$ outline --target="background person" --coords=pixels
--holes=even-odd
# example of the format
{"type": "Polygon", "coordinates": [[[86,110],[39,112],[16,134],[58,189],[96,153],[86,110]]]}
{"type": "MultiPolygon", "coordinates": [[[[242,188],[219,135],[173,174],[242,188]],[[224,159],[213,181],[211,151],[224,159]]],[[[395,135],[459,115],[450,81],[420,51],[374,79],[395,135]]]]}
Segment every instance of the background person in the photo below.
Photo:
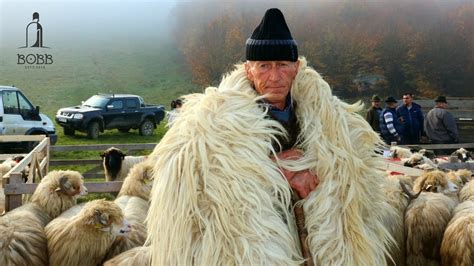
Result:
{"type": "Polygon", "coordinates": [[[402,137],[404,144],[420,144],[420,137],[424,134],[423,130],[424,122],[424,117],[422,111],[421,106],[414,102],[413,101],[413,93],[403,93],[403,104],[397,107],[396,111],[398,116],[401,120],[403,125],[402,137]]]}
{"type": "Polygon", "coordinates": [[[173,120],[177,117],[178,113],[179,113],[182,106],[182,100],[180,99],[174,99],[176,100],[172,100],[170,105],[172,109],[168,112],[168,124],[171,124],[173,120]]]}
{"type": "Polygon", "coordinates": [[[459,142],[459,138],[457,126],[454,118],[451,113],[446,110],[448,104],[445,96],[438,96],[435,100],[435,107],[427,113],[426,119],[424,125],[427,136],[428,136],[433,144],[450,144],[459,142]]]}
{"type": "Polygon", "coordinates": [[[403,128],[396,111],[397,103],[396,98],[390,96],[385,99],[386,106],[383,110],[379,120],[380,124],[381,135],[385,143],[389,145],[393,142],[397,142],[397,144],[403,144],[401,132],[403,131],[403,128]]]}
{"type": "Polygon", "coordinates": [[[366,120],[371,126],[374,131],[380,134],[380,116],[382,112],[381,103],[381,98],[377,95],[373,95],[371,101],[372,105],[368,110],[365,117],[366,120]]]}

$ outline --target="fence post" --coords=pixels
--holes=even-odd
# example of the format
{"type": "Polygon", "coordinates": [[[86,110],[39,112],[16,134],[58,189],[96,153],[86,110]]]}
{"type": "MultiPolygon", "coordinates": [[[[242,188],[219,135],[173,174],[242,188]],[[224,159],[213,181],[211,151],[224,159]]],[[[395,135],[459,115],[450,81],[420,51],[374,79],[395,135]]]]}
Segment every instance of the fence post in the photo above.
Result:
{"type": "MultiPolygon", "coordinates": [[[[22,195],[9,195],[5,194],[5,211],[7,212],[12,210],[22,205],[22,195]]],[[[20,184],[23,183],[22,180],[22,175],[21,173],[17,173],[11,172],[9,178],[9,184],[20,184]]]]}

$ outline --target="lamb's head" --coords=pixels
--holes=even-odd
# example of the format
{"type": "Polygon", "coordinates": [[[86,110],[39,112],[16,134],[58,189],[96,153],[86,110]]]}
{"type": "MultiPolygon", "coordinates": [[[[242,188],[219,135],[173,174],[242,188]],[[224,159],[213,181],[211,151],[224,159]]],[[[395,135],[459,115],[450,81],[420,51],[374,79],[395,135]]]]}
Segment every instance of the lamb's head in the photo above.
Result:
{"type": "Polygon", "coordinates": [[[125,195],[132,196],[136,196],[144,199],[145,200],[149,200],[149,197],[151,190],[153,182],[151,182],[153,175],[153,164],[150,160],[146,160],[133,166],[130,170],[128,174],[123,183],[119,196],[125,195]]]}
{"type": "Polygon", "coordinates": [[[85,204],[84,207],[78,215],[89,229],[97,231],[97,233],[109,233],[113,236],[120,236],[127,235],[131,230],[131,226],[125,218],[121,209],[116,203],[102,199],[98,200],[91,201],[85,204]]]}
{"type": "Polygon", "coordinates": [[[461,188],[463,186],[463,182],[460,176],[454,171],[449,171],[447,174],[448,179],[459,188],[461,188]]]}
{"type": "Polygon", "coordinates": [[[434,171],[426,172],[416,179],[414,187],[414,191],[418,192],[421,191],[438,193],[449,194],[457,193],[459,188],[459,187],[449,180],[447,176],[444,172],[437,170],[434,171]]]}
{"type": "Polygon", "coordinates": [[[392,146],[391,148],[390,146],[390,157],[393,158],[409,158],[412,154],[412,152],[408,149],[396,146],[392,146]]]}
{"type": "Polygon", "coordinates": [[[467,149],[461,148],[450,154],[453,156],[457,156],[460,161],[462,162],[466,162],[468,160],[472,159],[472,155],[471,152],[466,150],[467,149]]]}
{"type": "Polygon", "coordinates": [[[41,180],[32,197],[32,202],[36,203],[42,207],[52,218],[56,217],[61,213],[76,204],[78,197],[85,195],[89,192],[83,183],[83,178],[80,172],[68,170],[64,171],[60,170],[61,171],[51,171],[41,180]]]}
{"type": "Polygon", "coordinates": [[[111,147],[100,154],[103,160],[103,164],[105,168],[110,174],[114,180],[119,172],[122,166],[122,163],[126,155],[120,149],[113,147],[111,147]]]}

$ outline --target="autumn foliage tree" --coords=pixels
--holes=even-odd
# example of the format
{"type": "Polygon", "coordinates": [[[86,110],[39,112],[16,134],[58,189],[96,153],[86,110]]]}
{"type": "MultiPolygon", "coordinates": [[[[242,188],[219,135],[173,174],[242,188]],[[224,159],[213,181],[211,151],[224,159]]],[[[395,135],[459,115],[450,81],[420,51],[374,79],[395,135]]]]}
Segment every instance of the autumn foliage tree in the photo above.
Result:
{"type": "Polygon", "coordinates": [[[216,1],[178,2],[173,12],[175,19],[173,23],[176,43],[192,74],[195,83],[204,86],[217,84],[221,78],[234,64],[245,59],[245,43],[267,8],[278,7],[283,11],[293,36],[297,41],[300,54],[305,56],[313,67],[324,76],[338,95],[345,97],[365,96],[376,92],[382,95],[400,96],[404,91],[412,91],[420,96],[431,97],[441,93],[450,96],[474,96],[474,31],[474,4],[460,0],[394,1],[384,0],[371,2],[345,1],[251,1],[216,1]],[[370,80],[377,76],[378,80],[366,88],[362,88],[356,81],[365,79],[370,80]]]}

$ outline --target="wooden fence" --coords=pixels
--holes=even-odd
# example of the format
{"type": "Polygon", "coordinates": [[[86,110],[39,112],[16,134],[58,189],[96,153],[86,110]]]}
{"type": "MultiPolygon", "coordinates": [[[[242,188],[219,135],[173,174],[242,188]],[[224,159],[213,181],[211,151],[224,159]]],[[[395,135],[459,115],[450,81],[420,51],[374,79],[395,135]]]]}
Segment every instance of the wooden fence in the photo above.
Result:
{"type": "MultiPolygon", "coordinates": [[[[5,197],[5,211],[9,211],[22,205],[22,196],[25,194],[32,194],[36,188],[37,184],[48,171],[50,165],[76,165],[95,164],[96,168],[102,168],[102,160],[88,160],[84,159],[74,160],[50,160],[50,152],[67,151],[102,151],[113,146],[125,151],[131,151],[149,149],[153,149],[157,143],[135,144],[111,144],[87,145],[49,146],[49,139],[44,136],[34,136],[34,138],[26,138],[29,141],[41,141],[30,153],[26,155],[24,159],[6,174],[2,177],[2,181],[5,197]],[[23,183],[22,176],[22,171],[29,165],[30,165],[28,182],[23,183]]],[[[84,184],[90,193],[100,193],[119,192],[122,185],[122,181],[115,181],[111,182],[85,182],[84,184]]],[[[99,173],[84,173],[85,177],[97,177],[99,173]]],[[[23,138],[17,136],[8,140],[16,142],[23,138]]],[[[4,159],[12,157],[11,154],[1,155],[4,159]]]]}

